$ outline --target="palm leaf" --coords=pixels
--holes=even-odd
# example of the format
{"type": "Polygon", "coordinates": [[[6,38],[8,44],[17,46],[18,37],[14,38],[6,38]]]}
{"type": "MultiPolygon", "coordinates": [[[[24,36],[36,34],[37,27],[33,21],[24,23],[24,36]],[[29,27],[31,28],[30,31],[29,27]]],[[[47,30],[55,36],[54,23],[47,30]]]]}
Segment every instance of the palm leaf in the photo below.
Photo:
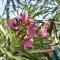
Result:
{"type": "Polygon", "coordinates": [[[49,0],[44,0],[44,5],[48,5],[49,0]]]}
{"type": "Polygon", "coordinates": [[[11,0],[11,1],[13,5],[12,8],[13,6],[14,12],[16,10],[16,6],[15,5],[14,0],[11,0]]]}
{"type": "Polygon", "coordinates": [[[33,16],[30,17],[33,18],[35,17],[43,14],[43,12],[39,11],[41,12],[34,13],[33,16]]]}
{"type": "Polygon", "coordinates": [[[57,3],[58,4],[60,5],[60,0],[55,0],[57,3]]]}
{"type": "Polygon", "coordinates": [[[51,49],[45,50],[36,49],[34,50],[30,50],[29,53],[41,53],[51,51],[51,49]]]}
{"type": "Polygon", "coordinates": [[[4,48],[4,50],[8,57],[18,60],[21,60],[26,59],[26,58],[18,56],[11,55],[13,54],[9,52],[4,48]]]}

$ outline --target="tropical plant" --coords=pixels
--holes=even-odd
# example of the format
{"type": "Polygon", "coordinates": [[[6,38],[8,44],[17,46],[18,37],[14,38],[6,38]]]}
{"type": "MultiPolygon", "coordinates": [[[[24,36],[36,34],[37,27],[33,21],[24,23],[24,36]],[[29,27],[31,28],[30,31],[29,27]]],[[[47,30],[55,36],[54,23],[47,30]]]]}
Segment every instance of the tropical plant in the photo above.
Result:
{"type": "MultiPolygon", "coordinates": [[[[60,37],[59,37],[60,35],[58,34],[60,29],[60,26],[59,25],[60,25],[60,23],[58,22],[60,18],[60,14],[59,14],[60,13],[60,3],[59,2],[60,0],[51,0],[49,1],[49,0],[45,0],[43,1],[43,0],[37,0],[36,3],[34,4],[33,3],[31,4],[31,2],[32,0],[30,0],[27,2],[27,0],[24,0],[24,2],[21,1],[21,0],[7,0],[6,5],[5,5],[5,8],[3,13],[3,16],[5,14],[7,15],[7,19],[4,19],[4,18],[0,18],[0,59],[2,59],[2,60],[48,60],[48,58],[44,56],[44,54],[47,50],[49,50],[51,47],[53,47],[53,45],[56,46],[57,43],[59,42],[60,45],[60,42],[59,42],[60,37]],[[32,22],[35,21],[36,26],[35,26],[36,29],[35,30],[38,31],[40,26],[39,25],[41,23],[41,20],[39,20],[37,19],[37,20],[34,18],[37,16],[39,17],[41,15],[44,19],[48,14],[54,14],[54,16],[52,17],[53,19],[50,20],[54,22],[54,27],[52,33],[50,32],[51,33],[51,36],[49,35],[49,36],[47,36],[47,38],[40,38],[39,36],[36,35],[35,37],[33,38],[33,44],[32,47],[30,47],[29,49],[26,49],[26,47],[22,46],[22,43],[21,43],[24,37],[27,34],[25,33],[26,32],[25,29],[26,29],[26,23],[27,23],[27,20],[25,20],[24,18],[22,19],[23,20],[23,23],[20,23],[21,21],[19,21],[19,18],[17,17],[14,19],[13,17],[12,20],[8,19],[10,16],[9,16],[11,12],[14,13],[14,11],[17,11],[17,9],[21,9],[22,10],[22,12],[25,12],[25,11],[28,13],[28,16],[29,18],[28,19],[33,19],[33,21],[32,22]],[[17,25],[19,25],[19,29],[20,31],[14,29],[15,25],[13,25],[13,27],[11,27],[13,23],[15,24],[16,23],[16,21],[19,23],[17,25]],[[47,48],[47,46],[48,46],[49,49],[46,50],[42,48],[46,45],[47,45],[45,48],[47,48]],[[10,7],[12,6],[14,10],[12,11],[10,10],[10,7]],[[52,7],[49,7],[49,4],[52,6],[54,5],[55,6],[55,8],[52,7]],[[13,20],[17,20],[13,22],[13,20]],[[57,5],[55,4],[57,2],[57,5]],[[12,3],[12,5],[9,4],[12,3]],[[8,25],[10,26],[8,27],[8,25]],[[17,33],[16,31],[18,31],[17,33]],[[58,32],[57,29],[58,29],[58,32]],[[40,3],[42,3],[40,4],[40,3]],[[18,19],[17,18],[18,18],[18,19]],[[10,21],[9,20],[10,20],[10,21]],[[36,20],[36,21],[35,20],[36,20]],[[8,23],[7,23],[8,22],[8,23]],[[12,24],[11,24],[12,23],[12,24]],[[10,27],[10,28],[9,28],[10,27]]],[[[32,28],[33,29],[31,32],[34,30],[33,28],[34,28],[34,23],[33,23],[33,28],[32,28]]],[[[17,14],[17,16],[19,16],[20,17],[20,15],[17,14]]],[[[32,23],[29,20],[30,24],[32,23]]],[[[28,26],[29,29],[30,25],[28,26]]],[[[28,31],[30,31],[31,28],[28,31]]],[[[16,12],[19,13],[19,12],[16,12]]],[[[23,41],[24,44],[24,41],[23,41]]],[[[30,41],[27,41],[30,42],[30,41]]],[[[35,1],[35,0],[34,0],[35,1]]],[[[26,16],[25,16],[26,17],[26,16]]],[[[31,34],[30,35],[31,35],[31,34]]],[[[46,56],[47,56],[47,55],[46,56]]]]}

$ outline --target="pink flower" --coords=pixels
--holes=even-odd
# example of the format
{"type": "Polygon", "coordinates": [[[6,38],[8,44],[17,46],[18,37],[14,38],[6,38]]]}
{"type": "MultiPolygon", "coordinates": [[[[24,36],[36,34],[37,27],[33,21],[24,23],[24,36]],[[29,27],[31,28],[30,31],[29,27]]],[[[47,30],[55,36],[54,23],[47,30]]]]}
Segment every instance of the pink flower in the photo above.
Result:
{"type": "Polygon", "coordinates": [[[34,37],[36,33],[35,28],[35,23],[33,21],[29,21],[31,22],[27,25],[27,34],[30,36],[34,37]]]}
{"type": "Polygon", "coordinates": [[[35,29],[28,30],[27,28],[27,33],[29,36],[34,37],[36,33],[35,30],[35,29]]]}
{"type": "Polygon", "coordinates": [[[19,26],[15,24],[14,23],[12,28],[13,30],[14,31],[16,32],[19,31],[19,26]]]}
{"type": "Polygon", "coordinates": [[[12,29],[16,32],[19,31],[19,27],[16,26],[12,29]]]}
{"type": "Polygon", "coordinates": [[[25,14],[23,15],[22,15],[21,19],[22,17],[22,22],[25,24],[27,24],[29,20],[28,15],[27,13],[27,15],[25,14]]]}
{"type": "Polygon", "coordinates": [[[35,22],[31,21],[29,21],[28,28],[31,28],[29,29],[34,28],[35,28],[35,22]]]}
{"type": "Polygon", "coordinates": [[[13,19],[8,19],[7,23],[9,27],[12,27],[14,22],[13,19]]]}
{"type": "Polygon", "coordinates": [[[22,42],[24,49],[26,49],[32,47],[33,39],[25,36],[22,42]]]}
{"type": "Polygon", "coordinates": [[[41,29],[40,29],[38,34],[42,37],[43,37],[43,38],[47,36],[47,31],[45,27],[46,26],[41,26],[41,29]]]}
{"type": "Polygon", "coordinates": [[[7,23],[10,28],[14,31],[16,32],[19,31],[19,26],[15,23],[13,19],[8,19],[7,23]]]}

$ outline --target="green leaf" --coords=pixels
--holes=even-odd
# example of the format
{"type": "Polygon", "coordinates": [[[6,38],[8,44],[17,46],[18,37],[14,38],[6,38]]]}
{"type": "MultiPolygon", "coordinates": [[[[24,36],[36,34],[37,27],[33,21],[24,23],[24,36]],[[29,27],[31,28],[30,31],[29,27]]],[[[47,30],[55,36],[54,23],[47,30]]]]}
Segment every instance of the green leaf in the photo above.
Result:
{"type": "Polygon", "coordinates": [[[44,0],[44,5],[48,5],[49,0],[44,0]]]}
{"type": "Polygon", "coordinates": [[[9,52],[4,48],[4,50],[8,57],[18,60],[21,60],[26,59],[26,58],[18,56],[11,55],[13,54],[9,52]]]}
{"type": "Polygon", "coordinates": [[[17,1],[24,9],[28,11],[30,9],[27,4],[23,3],[17,1]]]}
{"type": "Polygon", "coordinates": [[[58,4],[60,5],[60,0],[55,0],[57,3],[58,4]]]}
{"type": "Polygon", "coordinates": [[[34,13],[33,16],[30,17],[33,18],[42,14],[44,12],[39,11],[41,12],[34,13]]]}
{"type": "Polygon", "coordinates": [[[51,49],[45,50],[36,49],[28,51],[30,53],[42,53],[46,52],[51,51],[51,49]]]}
{"type": "Polygon", "coordinates": [[[16,10],[16,6],[15,5],[14,0],[11,0],[11,3],[12,1],[14,12],[16,10]]]}

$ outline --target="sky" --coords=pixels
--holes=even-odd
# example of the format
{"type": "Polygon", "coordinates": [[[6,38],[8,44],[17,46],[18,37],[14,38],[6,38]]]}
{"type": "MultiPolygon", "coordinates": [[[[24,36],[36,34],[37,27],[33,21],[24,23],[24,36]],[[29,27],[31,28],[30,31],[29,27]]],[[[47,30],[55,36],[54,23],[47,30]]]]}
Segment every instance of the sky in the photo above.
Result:
{"type": "MultiPolygon", "coordinates": [[[[0,0],[0,16],[2,16],[4,9],[7,0],[0,0]]],[[[14,17],[18,14],[15,11],[14,14],[10,13],[11,18],[14,17]],[[15,14],[15,15],[14,15],[15,14]]],[[[19,13],[21,13],[21,9],[19,9],[19,13]]],[[[5,19],[6,15],[3,16],[5,19]]],[[[35,2],[32,2],[33,4],[35,4],[35,2]]],[[[22,3],[24,0],[21,0],[22,3]]],[[[29,0],[27,1],[28,2],[29,0]]],[[[12,8],[11,9],[12,10],[12,8]]]]}
{"type": "Polygon", "coordinates": [[[5,4],[6,4],[6,0],[0,0],[0,17],[3,13],[5,4]]]}
{"type": "MultiPolygon", "coordinates": [[[[0,16],[3,14],[4,8],[7,0],[0,0],[0,16]]],[[[50,14],[46,17],[47,20],[48,16],[50,18],[54,15],[50,14]]],[[[10,14],[12,18],[16,16],[14,15],[12,13],[10,14]]],[[[42,19],[42,16],[38,17],[35,18],[39,20],[41,17],[42,19]]],[[[54,8],[56,6],[53,6],[49,5],[49,6],[54,8]]],[[[34,4],[36,2],[31,2],[34,4]]],[[[21,13],[21,10],[18,12],[21,13]]],[[[22,2],[24,1],[22,0],[21,0],[22,2]]],[[[6,15],[5,14],[5,16],[6,16],[6,15]]]]}

